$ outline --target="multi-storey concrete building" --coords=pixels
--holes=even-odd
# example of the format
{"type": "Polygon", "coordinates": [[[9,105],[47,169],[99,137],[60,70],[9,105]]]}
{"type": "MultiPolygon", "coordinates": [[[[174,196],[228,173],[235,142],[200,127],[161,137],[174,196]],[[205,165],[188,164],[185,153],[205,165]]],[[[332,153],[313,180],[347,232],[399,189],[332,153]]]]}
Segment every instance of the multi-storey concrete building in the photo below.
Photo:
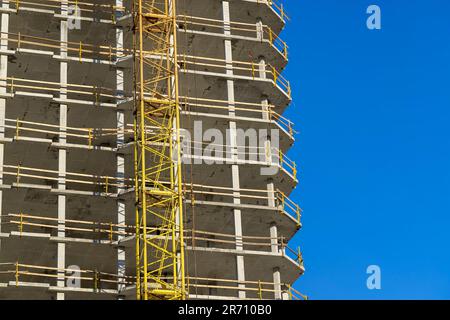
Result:
{"type": "Polygon", "coordinates": [[[304,271],[300,251],[289,249],[288,242],[300,227],[301,209],[288,197],[297,183],[297,167],[285,154],[294,141],[294,130],[291,122],[281,115],[291,100],[291,87],[281,74],[288,61],[288,48],[279,36],[288,18],[280,2],[271,0],[122,0],[1,0],[0,83],[0,299],[136,299],[165,299],[179,298],[202,299],[286,299],[303,297],[290,286],[304,271]]]}

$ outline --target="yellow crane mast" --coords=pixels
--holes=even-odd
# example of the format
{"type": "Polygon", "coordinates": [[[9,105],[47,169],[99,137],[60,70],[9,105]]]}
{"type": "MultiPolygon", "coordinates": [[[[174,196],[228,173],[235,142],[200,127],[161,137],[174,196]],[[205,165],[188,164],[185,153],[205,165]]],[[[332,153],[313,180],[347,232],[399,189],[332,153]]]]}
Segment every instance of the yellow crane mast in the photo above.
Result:
{"type": "Polygon", "coordinates": [[[135,130],[135,182],[136,204],[136,233],[137,299],[145,300],[152,299],[186,299],[183,227],[183,194],[181,170],[180,129],[176,21],[176,0],[135,0],[133,7],[134,24],[135,130]]]}

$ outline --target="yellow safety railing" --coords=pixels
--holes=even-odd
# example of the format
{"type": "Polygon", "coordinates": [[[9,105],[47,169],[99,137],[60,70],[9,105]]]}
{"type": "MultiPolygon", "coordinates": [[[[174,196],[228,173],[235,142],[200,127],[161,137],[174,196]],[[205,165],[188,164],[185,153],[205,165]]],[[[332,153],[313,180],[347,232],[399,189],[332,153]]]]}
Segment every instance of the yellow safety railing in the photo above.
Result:
{"type": "MultiPolygon", "coordinates": [[[[66,183],[72,183],[75,185],[89,185],[102,187],[104,191],[108,188],[115,187],[133,188],[135,181],[131,178],[120,178],[112,176],[88,174],[71,172],[65,172],[65,179],[66,183]]],[[[35,168],[19,165],[9,165],[5,164],[0,170],[4,175],[14,177],[12,181],[18,184],[23,183],[25,178],[30,181],[42,180],[46,185],[48,181],[58,182],[60,178],[60,171],[40,168],[35,168]]],[[[263,201],[265,205],[270,201],[276,201],[278,206],[291,215],[300,218],[301,209],[281,191],[277,190],[273,198],[267,195],[267,190],[242,188],[238,190],[243,201],[248,200],[248,204],[256,204],[253,202],[263,201]]],[[[187,193],[192,193],[196,198],[201,199],[202,195],[217,196],[226,199],[234,196],[235,189],[228,187],[217,186],[189,183],[184,183],[183,187],[187,193]]],[[[165,181],[161,181],[161,184],[169,184],[165,181]]]]}
{"type": "MultiPolygon", "coordinates": [[[[60,229],[62,224],[67,237],[86,239],[98,241],[104,241],[103,243],[115,244],[119,237],[131,237],[135,235],[136,231],[134,225],[119,224],[111,222],[94,221],[70,219],[61,219],[45,216],[41,216],[23,213],[9,213],[4,219],[1,224],[5,226],[9,225],[12,229],[5,229],[4,232],[8,230],[13,231],[17,228],[21,236],[42,233],[56,234],[60,229]]],[[[261,236],[238,236],[231,234],[191,229],[184,230],[186,244],[194,249],[197,247],[220,248],[229,248],[234,249],[237,243],[241,244],[245,250],[249,250],[265,252],[272,252],[274,246],[281,249],[288,249],[292,252],[296,252],[288,246],[287,239],[281,236],[277,237],[261,236]]],[[[159,227],[158,230],[162,232],[168,231],[168,229],[159,227]]],[[[148,232],[157,229],[154,227],[147,227],[148,232]]]]}
{"type": "Polygon", "coordinates": [[[280,166],[293,176],[294,179],[297,179],[297,175],[298,171],[297,170],[297,166],[296,162],[292,160],[288,157],[279,149],[273,148],[273,151],[277,153],[278,158],[280,166]]]}
{"type": "Polygon", "coordinates": [[[77,56],[79,61],[82,62],[84,58],[89,59],[103,59],[112,62],[118,58],[122,58],[133,54],[132,49],[122,48],[118,48],[113,46],[97,45],[81,42],[74,42],[70,41],[62,42],[58,40],[44,37],[38,37],[21,33],[3,32],[1,34],[1,40],[7,40],[10,45],[10,49],[48,50],[56,54],[60,51],[62,46],[68,52],[70,58],[70,52],[77,56]]]}
{"type": "MultiPolygon", "coordinates": [[[[237,115],[241,117],[247,117],[250,119],[257,117],[261,119],[267,118],[274,121],[287,132],[292,137],[297,133],[294,128],[294,123],[281,115],[275,111],[276,107],[275,105],[270,104],[266,106],[267,110],[264,110],[261,103],[253,103],[238,101],[234,101],[234,109],[237,115]]],[[[200,112],[204,111],[209,113],[214,113],[218,115],[222,114],[228,116],[229,106],[229,101],[223,100],[200,98],[195,97],[181,96],[181,107],[188,112],[200,112]]]]}
{"type": "MultiPolygon", "coordinates": [[[[19,49],[24,48],[34,49],[35,48],[45,48],[49,49],[60,50],[63,43],[67,51],[76,54],[77,59],[82,62],[84,57],[92,59],[99,58],[107,59],[111,62],[119,58],[130,56],[133,50],[113,47],[111,46],[96,46],[80,42],[60,42],[56,40],[45,38],[25,35],[18,33],[4,33],[0,35],[2,39],[7,39],[19,49]]],[[[245,75],[254,78],[269,78],[291,97],[291,89],[289,81],[285,79],[277,69],[269,64],[262,66],[254,62],[233,61],[231,67],[237,75],[245,75]]],[[[183,64],[184,70],[197,70],[198,67],[211,69],[217,71],[223,71],[230,67],[226,60],[204,57],[184,55],[180,53],[179,59],[183,64]]],[[[10,78],[0,80],[8,80],[9,82],[7,86],[11,92],[18,88],[45,91],[61,91],[60,84],[56,82],[24,79],[9,77],[10,78]]],[[[90,86],[74,84],[69,84],[66,92],[84,96],[89,95],[93,95],[97,101],[100,98],[117,98],[112,89],[90,86]]],[[[153,59],[166,59],[161,55],[153,55],[153,59]]],[[[143,56],[151,56],[151,51],[143,51],[143,56]]]]}
{"type": "MultiPolygon", "coordinates": [[[[6,276],[10,275],[15,286],[27,285],[27,283],[47,283],[56,285],[56,281],[62,279],[71,281],[76,280],[80,281],[82,290],[89,288],[96,292],[102,292],[102,289],[116,288],[118,284],[130,286],[134,285],[136,278],[133,276],[119,276],[115,274],[100,271],[96,269],[90,269],[58,268],[46,266],[22,263],[18,261],[10,262],[0,263],[0,275],[6,276]]],[[[224,297],[237,295],[237,291],[246,292],[248,299],[273,299],[277,293],[280,296],[286,294],[290,300],[305,300],[309,298],[297,290],[287,283],[280,283],[257,280],[250,280],[240,281],[233,279],[212,278],[192,276],[187,276],[186,279],[189,284],[188,293],[193,296],[202,294],[205,289],[209,296],[210,290],[215,290],[220,292],[224,297]]],[[[174,277],[167,276],[162,278],[166,281],[170,281],[174,277]]]]}
{"type": "MultiPolygon", "coordinates": [[[[278,165],[296,180],[298,171],[296,162],[292,160],[283,153],[281,149],[273,147],[269,148],[265,146],[241,145],[238,141],[237,145],[238,151],[238,156],[237,161],[242,161],[242,162],[274,165],[278,165]]],[[[227,154],[227,150],[230,150],[231,145],[227,144],[216,143],[192,140],[184,140],[183,142],[186,148],[183,156],[186,157],[190,156],[203,155],[206,148],[214,147],[215,150],[222,150],[222,155],[210,155],[206,160],[210,161],[217,160],[217,163],[230,162],[234,161],[230,154],[227,154]]]]}
{"type": "Polygon", "coordinates": [[[296,219],[297,223],[297,224],[300,228],[301,224],[301,220],[302,210],[299,205],[298,205],[284,194],[283,192],[278,190],[277,193],[277,205],[280,206],[280,207],[282,211],[287,213],[296,219]]]}
{"type": "Polygon", "coordinates": [[[115,12],[126,12],[126,8],[122,6],[118,6],[110,4],[99,4],[93,1],[93,2],[73,0],[13,0],[9,2],[12,9],[16,9],[19,12],[26,9],[31,10],[35,10],[39,13],[51,13],[62,14],[61,6],[66,5],[80,11],[81,16],[90,18],[94,17],[98,19],[99,17],[112,19],[110,20],[115,23],[115,12]]]}
{"type": "Polygon", "coordinates": [[[268,4],[270,6],[279,14],[283,21],[290,20],[289,16],[287,14],[284,6],[282,1],[280,0],[257,0],[257,2],[264,2],[268,4]]]}
{"type": "Polygon", "coordinates": [[[50,94],[59,93],[63,91],[69,95],[69,99],[77,98],[81,97],[97,103],[108,102],[112,99],[122,98],[115,94],[115,90],[107,88],[90,85],[72,84],[67,84],[63,89],[60,82],[56,82],[39,80],[23,79],[11,77],[6,78],[0,78],[0,81],[4,82],[3,86],[8,90],[8,93],[14,94],[17,90],[24,89],[34,92],[50,94]]]}
{"type": "Polygon", "coordinates": [[[187,230],[185,238],[188,244],[190,244],[194,247],[209,244],[213,244],[222,248],[227,247],[235,248],[236,242],[240,243],[246,249],[265,251],[271,251],[271,248],[275,245],[281,248],[284,248],[288,246],[285,237],[246,236],[237,236],[234,234],[229,234],[206,231],[194,230],[187,230]]]}
{"type": "MultiPolygon", "coordinates": [[[[112,187],[122,187],[131,188],[134,182],[133,179],[127,178],[121,178],[104,175],[82,174],[81,173],[65,172],[65,178],[66,183],[72,183],[79,186],[85,186],[89,185],[99,187],[106,193],[112,187]]],[[[0,168],[2,174],[6,176],[11,176],[15,177],[15,180],[11,181],[19,185],[26,179],[29,181],[42,180],[46,185],[49,181],[56,182],[61,180],[59,171],[39,168],[40,169],[17,165],[3,165],[3,168],[0,168]]]]}
{"type": "Polygon", "coordinates": [[[307,295],[302,294],[302,293],[295,289],[290,285],[287,285],[288,289],[289,299],[292,300],[307,300],[309,299],[307,295]]]}
{"type": "Polygon", "coordinates": [[[0,263],[0,274],[10,274],[14,276],[15,287],[16,286],[30,282],[54,281],[54,283],[61,278],[81,281],[85,286],[89,285],[95,292],[99,292],[103,286],[111,288],[116,288],[118,284],[131,285],[135,284],[135,277],[125,276],[119,276],[116,274],[101,272],[97,270],[84,269],[58,268],[21,263],[17,261],[16,262],[0,263]]]}
{"type": "MultiPolygon", "coordinates": [[[[287,43],[280,38],[272,29],[270,26],[264,24],[260,26],[256,24],[237,22],[232,21],[226,25],[226,30],[230,31],[232,36],[237,36],[253,38],[262,41],[268,41],[273,48],[277,50],[286,61],[288,57],[288,48],[287,43]]],[[[225,28],[223,20],[214,19],[195,16],[178,15],[177,20],[185,31],[197,31],[213,33],[223,35],[225,28]]]]}
{"type": "Polygon", "coordinates": [[[269,64],[262,65],[258,63],[237,61],[228,62],[224,59],[185,55],[179,55],[179,59],[182,64],[181,70],[186,71],[204,71],[225,73],[226,70],[232,69],[234,74],[234,75],[251,77],[254,79],[268,79],[272,80],[274,85],[279,87],[283,91],[291,98],[291,89],[290,82],[279,73],[276,68],[269,64]]]}
{"type": "Polygon", "coordinates": [[[282,212],[294,218],[298,226],[302,225],[300,223],[302,210],[296,203],[286,196],[283,192],[276,190],[273,197],[267,194],[267,190],[255,189],[249,189],[243,188],[235,190],[235,189],[228,187],[194,184],[185,184],[186,192],[191,197],[186,197],[192,199],[195,202],[200,201],[211,201],[228,200],[234,198],[237,190],[240,194],[240,199],[242,204],[249,204],[256,205],[260,204],[267,205],[267,202],[274,201],[277,208],[282,212]]]}
{"type": "Polygon", "coordinates": [[[279,283],[257,280],[248,280],[240,281],[232,279],[209,278],[203,277],[193,277],[189,276],[188,279],[189,280],[190,294],[195,295],[202,295],[202,290],[209,290],[213,289],[221,292],[217,295],[223,294],[226,296],[232,296],[236,295],[238,291],[246,293],[248,299],[256,300],[267,299],[273,299],[277,293],[281,296],[285,292],[291,300],[299,300],[298,298],[308,299],[307,297],[296,290],[292,288],[290,284],[279,283]],[[280,289],[276,289],[277,286],[280,289]]]}
{"type": "Polygon", "coordinates": [[[132,135],[134,132],[132,128],[127,128],[123,130],[120,130],[116,128],[81,128],[48,124],[23,120],[6,118],[5,123],[2,127],[14,131],[14,139],[39,137],[46,138],[50,135],[59,136],[62,131],[67,138],[72,138],[77,141],[81,141],[82,143],[92,147],[96,141],[102,138],[111,137],[116,137],[119,133],[128,136],[132,135]]]}
{"type": "Polygon", "coordinates": [[[288,246],[284,246],[286,247],[283,247],[284,251],[285,254],[293,259],[298,265],[300,269],[303,269],[304,266],[303,255],[299,247],[295,250],[288,246]]]}
{"type": "Polygon", "coordinates": [[[43,229],[49,231],[58,231],[61,223],[63,223],[65,232],[83,235],[90,235],[90,239],[103,240],[109,241],[111,243],[116,240],[118,236],[131,236],[135,234],[135,226],[120,224],[109,222],[104,222],[80,220],[68,219],[60,219],[49,217],[20,213],[9,213],[6,217],[2,224],[16,225],[21,235],[25,232],[25,227],[27,232],[37,231],[42,232],[43,229]]]}

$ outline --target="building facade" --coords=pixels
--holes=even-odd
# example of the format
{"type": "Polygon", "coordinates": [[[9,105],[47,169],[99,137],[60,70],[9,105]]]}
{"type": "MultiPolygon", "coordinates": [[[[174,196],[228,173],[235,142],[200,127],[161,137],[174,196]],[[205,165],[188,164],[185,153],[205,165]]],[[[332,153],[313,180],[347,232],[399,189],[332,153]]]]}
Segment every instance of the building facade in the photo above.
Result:
{"type": "Polygon", "coordinates": [[[294,142],[294,125],[281,115],[291,101],[291,86],[281,73],[288,63],[288,47],[279,36],[288,18],[280,2],[269,0],[91,0],[85,1],[29,0],[25,1],[1,1],[0,84],[0,299],[288,299],[305,298],[290,286],[304,271],[300,250],[289,248],[288,242],[301,226],[301,208],[288,197],[297,184],[297,165],[284,155],[294,142]]]}

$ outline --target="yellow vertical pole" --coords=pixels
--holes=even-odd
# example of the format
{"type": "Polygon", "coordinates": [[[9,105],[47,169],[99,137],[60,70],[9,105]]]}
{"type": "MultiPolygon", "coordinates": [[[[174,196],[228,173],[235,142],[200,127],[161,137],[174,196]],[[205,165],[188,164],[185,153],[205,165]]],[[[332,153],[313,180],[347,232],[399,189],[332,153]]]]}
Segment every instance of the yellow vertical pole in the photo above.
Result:
{"type": "Polygon", "coordinates": [[[272,69],[272,71],[274,84],[276,87],[278,79],[278,75],[276,70],[273,66],[272,69]]]}
{"type": "Polygon", "coordinates": [[[300,247],[297,247],[298,260],[299,266],[300,268],[302,265],[303,260],[302,262],[302,256],[301,252],[300,247]]]}
{"type": "Polygon", "coordinates": [[[23,230],[23,215],[24,214],[20,213],[20,224],[19,226],[20,236],[22,236],[23,230]]]}
{"type": "Polygon", "coordinates": [[[178,57],[176,22],[176,4],[175,0],[172,0],[172,17],[173,37],[174,51],[173,55],[174,63],[175,90],[176,110],[176,130],[177,152],[177,167],[178,203],[179,225],[180,259],[181,298],[184,300],[186,298],[185,285],[185,275],[184,246],[184,231],[183,208],[182,178],[181,174],[182,170],[180,140],[180,121],[179,100],[178,57]]]}
{"type": "MultiPolygon", "coordinates": [[[[138,4],[139,4],[138,12],[139,18],[139,60],[140,70],[139,74],[140,88],[140,94],[139,98],[140,108],[140,141],[136,142],[141,144],[140,164],[141,180],[141,191],[140,195],[141,199],[142,221],[142,234],[143,242],[147,241],[147,214],[146,210],[147,206],[146,193],[146,181],[145,177],[146,173],[145,140],[145,113],[144,90],[144,76],[143,72],[144,68],[143,51],[143,17],[142,0],[139,0],[138,4]]],[[[143,299],[148,301],[148,266],[147,247],[144,243],[143,248],[143,263],[142,267],[143,275],[143,282],[144,286],[143,291],[143,299]]]]}
{"type": "Polygon", "coordinates": [[[92,145],[92,137],[93,139],[92,134],[92,129],[88,129],[88,145],[90,149],[92,145]]]}
{"type": "Polygon", "coordinates": [[[134,125],[135,141],[134,150],[134,169],[136,174],[135,179],[135,197],[136,201],[135,216],[135,223],[136,227],[135,231],[136,235],[135,243],[136,271],[136,296],[137,300],[141,300],[141,282],[140,251],[140,236],[141,232],[140,223],[140,218],[138,205],[139,193],[139,180],[137,179],[138,175],[137,174],[139,169],[138,166],[138,149],[137,126],[136,119],[134,119],[134,125]]]}
{"type": "Polygon", "coordinates": [[[261,282],[262,281],[258,280],[258,295],[260,300],[262,300],[263,296],[262,298],[262,287],[261,282]]]}
{"type": "Polygon", "coordinates": [[[297,179],[297,165],[294,161],[293,163],[293,173],[294,179],[297,179]]]}
{"type": "Polygon", "coordinates": [[[114,242],[113,241],[113,227],[111,222],[110,224],[109,235],[110,243],[114,242]]]}
{"type": "Polygon", "coordinates": [[[18,260],[15,265],[15,275],[16,287],[18,287],[19,281],[19,265],[18,260]]]}
{"type": "Polygon", "coordinates": [[[80,40],[79,47],[79,61],[81,64],[82,60],[82,43],[80,40]]]}
{"type": "Polygon", "coordinates": [[[19,120],[17,117],[16,122],[16,139],[20,138],[19,137],[19,131],[20,127],[19,120]]]}

